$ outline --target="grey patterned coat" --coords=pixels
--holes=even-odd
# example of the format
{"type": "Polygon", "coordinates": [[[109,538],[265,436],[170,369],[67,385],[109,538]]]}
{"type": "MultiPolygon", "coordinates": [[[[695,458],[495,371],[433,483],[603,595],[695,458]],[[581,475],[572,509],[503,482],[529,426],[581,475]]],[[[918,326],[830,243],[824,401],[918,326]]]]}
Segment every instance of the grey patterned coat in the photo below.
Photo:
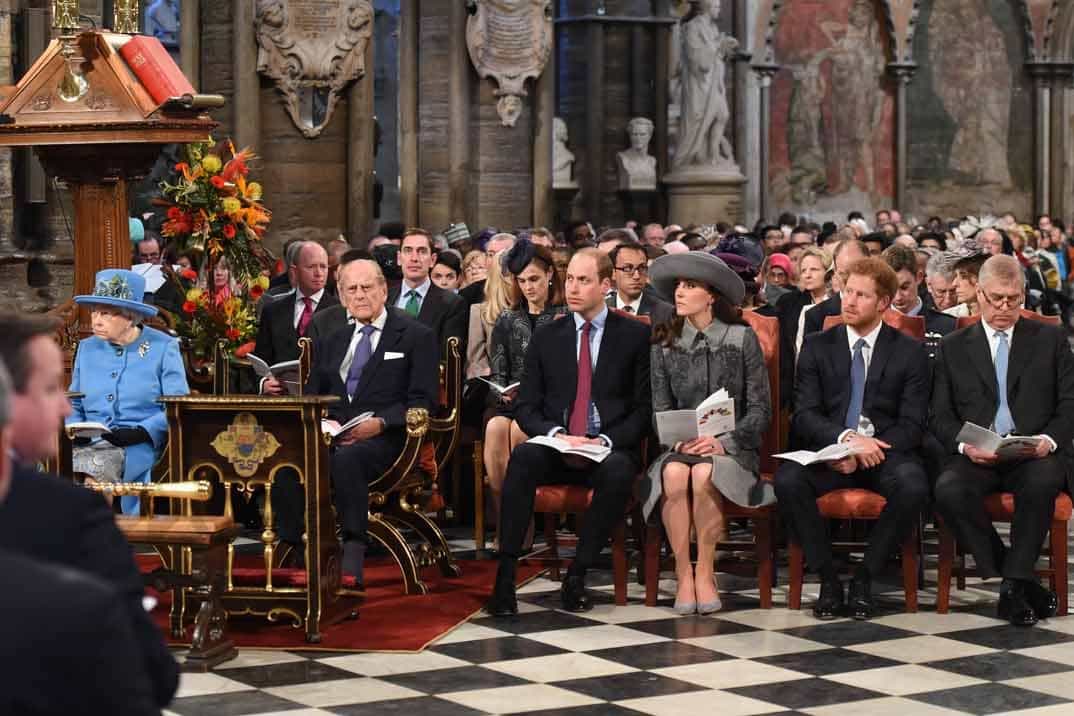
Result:
{"type": "MultiPolygon", "coordinates": [[[[719,437],[727,455],[713,457],[713,483],[723,496],[742,506],[754,507],[775,502],[775,495],[770,485],[759,481],[759,449],[771,418],[771,405],[768,375],[760,343],[752,329],[747,326],[725,324],[715,319],[704,331],[699,332],[686,320],[681,335],[669,348],[655,344],[652,348],[651,372],[653,412],[695,408],[708,396],[724,387],[734,400],[736,419],[735,430],[719,437]]],[[[662,492],[661,473],[671,453],[669,449],[653,462],[639,489],[646,519],[658,503],[662,492]]]]}
{"type": "MultiPolygon", "coordinates": [[[[524,302],[520,309],[510,309],[501,313],[494,325],[490,339],[489,380],[502,386],[521,381],[524,374],[525,357],[532,335],[531,325],[527,315],[527,308],[524,302]]],[[[549,305],[536,317],[535,326],[539,327],[553,320],[558,315],[566,312],[566,307],[561,305],[549,305]]],[[[494,396],[490,392],[490,401],[494,396]]]]}

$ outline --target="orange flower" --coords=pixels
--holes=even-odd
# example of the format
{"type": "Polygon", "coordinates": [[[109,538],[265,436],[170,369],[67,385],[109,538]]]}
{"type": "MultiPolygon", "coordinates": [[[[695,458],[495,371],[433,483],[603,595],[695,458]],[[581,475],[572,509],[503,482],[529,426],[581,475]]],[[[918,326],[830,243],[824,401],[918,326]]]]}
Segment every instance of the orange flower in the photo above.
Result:
{"type": "Polygon", "coordinates": [[[235,354],[236,358],[242,358],[249,354],[253,351],[255,347],[255,343],[253,340],[242,345],[236,349],[235,354]]]}
{"type": "Polygon", "coordinates": [[[185,162],[179,162],[174,165],[174,170],[178,172],[185,172],[189,170],[189,165],[185,162]]]}
{"type": "Polygon", "coordinates": [[[230,223],[224,225],[223,229],[223,233],[225,237],[229,239],[233,239],[236,234],[236,230],[234,225],[230,223]]]}
{"type": "Polygon", "coordinates": [[[223,176],[219,175],[211,177],[210,181],[213,186],[218,189],[223,189],[227,183],[223,176]]]}
{"type": "Polygon", "coordinates": [[[188,314],[194,314],[197,308],[197,303],[188,300],[183,303],[182,308],[183,311],[188,314]]]}
{"type": "Polygon", "coordinates": [[[225,334],[228,339],[232,341],[238,340],[241,334],[236,328],[230,328],[226,330],[225,334]]]}
{"type": "Polygon", "coordinates": [[[180,272],[180,276],[188,280],[197,280],[197,272],[190,268],[186,268],[180,272]]]}
{"type": "Polygon", "coordinates": [[[167,215],[168,219],[174,220],[178,220],[183,216],[183,212],[176,206],[171,206],[167,211],[167,215]]]}
{"type": "Polygon", "coordinates": [[[264,290],[259,284],[255,284],[250,287],[249,292],[250,297],[254,300],[258,300],[264,295],[264,290]]]}

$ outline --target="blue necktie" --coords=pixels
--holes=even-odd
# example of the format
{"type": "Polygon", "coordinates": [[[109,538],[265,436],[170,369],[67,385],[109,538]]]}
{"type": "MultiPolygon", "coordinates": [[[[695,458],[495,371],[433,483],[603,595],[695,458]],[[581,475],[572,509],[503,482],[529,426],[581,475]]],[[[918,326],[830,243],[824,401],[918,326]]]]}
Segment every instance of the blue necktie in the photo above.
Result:
{"type": "Polygon", "coordinates": [[[995,432],[1001,435],[1006,435],[1014,431],[1014,422],[1009,407],[1007,397],[1007,378],[1009,355],[1009,343],[1005,332],[997,332],[998,343],[994,361],[999,402],[994,421],[995,432]]]}
{"type": "Polygon", "coordinates": [[[858,430],[860,422],[863,405],[866,377],[865,362],[863,352],[866,341],[860,337],[854,345],[851,368],[851,393],[844,425],[851,430],[858,430]]]}
{"type": "Polygon", "coordinates": [[[359,383],[364,368],[369,361],[372,355],[371,337],[376,328],[372,325],[363,325],[359,330],[362,335],[355,348],[351,365],[348,371],[346,384],[347,394],[353,399],[359,383]]]}

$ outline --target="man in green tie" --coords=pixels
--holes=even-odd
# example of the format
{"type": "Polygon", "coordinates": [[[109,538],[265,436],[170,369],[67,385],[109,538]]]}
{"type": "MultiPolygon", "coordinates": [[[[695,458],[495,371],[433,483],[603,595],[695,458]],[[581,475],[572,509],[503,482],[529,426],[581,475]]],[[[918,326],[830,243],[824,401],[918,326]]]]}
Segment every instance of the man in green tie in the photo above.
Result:
{"type": "Polygon", "coordinates": [[[433,329],[436,333],[441,359],[445,357],[445,346],[448,339],[454,335],[460,340],[459,352],[464,356],[468,309],[466,302],[454,293],[440,288],[431,282],[429,275],[436,258],[432,236],[425,229],[414,228],[406,230],[399,252],[399,260],[404,279],[397,287],[393,287],[389,296],[389,303],[433,329]]]}

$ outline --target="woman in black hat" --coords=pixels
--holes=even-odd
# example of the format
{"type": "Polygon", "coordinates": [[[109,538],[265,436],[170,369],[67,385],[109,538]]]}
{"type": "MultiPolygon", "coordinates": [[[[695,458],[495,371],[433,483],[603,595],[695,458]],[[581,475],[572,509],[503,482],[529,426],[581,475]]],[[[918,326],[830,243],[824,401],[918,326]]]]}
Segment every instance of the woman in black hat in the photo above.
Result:
{"type": "Polygon", "coordinates": [[[651,465],[641,491],[646,518],[662,502],[661,515],[675,559],[678,584],[675,608],[679,614],[712,613],[721,608],[713,567],[716,545],[724,525],[721,503],[725,499],[750,507],[773,503],[775,499],[771,486],[759,480],[759,449],[771,415],[768,375],[758,337],[742,318],[740,306],[745,292],[743,281],[723,260],[706,253],[693,252],[662,257],[654,261],[650,270],[653,285],[664,295],[675,297],[676,318],[654,330],[651,367],[653,412],[695,408],[716,391],[724,388],[734,401],[735,429],[715,437],[706,436],[671,446],[651,465]],[[691,525],[697,534],[698,550],[696,569],[690,560],[691,525]]]}
{"type": "MultiPolygon", "coordinates": [[[[488,381],[501,387],[514,385],[522,381],[526,353],[531,337],[537,328],[553,320],[557,314],[565,313],[563,285],[556,271],[551,250],[520,239],[502,258],[504,273],[510,276],[511,292],[511,306],[500,315],[493,328],[490,343],[490,371],[488,381]]],[[[502,393],[493,388],[489,394],[495,413],[486,425],[484,459],[498,521],[500,495],[510,452],[518,444],[528,439],[513,420],[513,402],[517,394],[517,387],[502,393]]]]}

